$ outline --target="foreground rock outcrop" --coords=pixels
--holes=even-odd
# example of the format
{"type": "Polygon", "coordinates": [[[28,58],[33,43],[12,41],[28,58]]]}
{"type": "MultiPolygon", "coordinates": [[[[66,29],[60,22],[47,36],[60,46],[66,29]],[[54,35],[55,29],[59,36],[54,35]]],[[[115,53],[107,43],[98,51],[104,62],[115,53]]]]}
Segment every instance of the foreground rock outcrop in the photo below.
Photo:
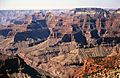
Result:
{"type": "Polygon", "coordinates": [[[31,67],[25,63],[23,59],[22,59],[18,56],[9,56],[4,54],[0,54],[0,78],[55,78],[53,76],[48,73],[44,71],[39,69],[40,70],[31,67]]]}
{"type": "Polygon", "coordinates": [[[89,58],[84,61],[84,65],[78,69],[75,69],[73,73],[71,74],[70,78],[119,78],[120,76],[120,57],[119,59],[120,55],[120,50],[119,48],[117,49],[111,53],[112,54],[106,57],[101,57],[89,58]]]}

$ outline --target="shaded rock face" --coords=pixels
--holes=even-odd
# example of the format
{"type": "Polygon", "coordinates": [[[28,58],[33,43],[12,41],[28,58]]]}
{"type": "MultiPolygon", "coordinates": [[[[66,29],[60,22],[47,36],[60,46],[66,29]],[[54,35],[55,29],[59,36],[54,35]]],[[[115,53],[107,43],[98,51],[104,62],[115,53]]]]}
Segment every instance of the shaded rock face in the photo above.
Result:
{"type": "Polygon", "coordinates": [[[71,42],[71,34],[65,34],[62,39],[62,42],[71,42]]]}
{"type": "Polygon", "coordinates": [[[16,20],[18,21],[14,21],[14,24],[19,25],[21,25],[25,22],[24,21],[16,20]]]}
{"type": "Polygon", "coordinates": [[[64,20],[60,19],[57,24],[59,25],[57,26],[62,26],[63,25],[63,21],[64,20]]]}
{"type": "Polygon", "coordinates": [[[73,31],[74,33],[75,31],[74,37],[75,41],[81,44],[82,45],[86,45],[87,43],[86,38],[83,34],[82,30],[76,25],[72,25],[73,31]]]}
{"type": "Polygon", "coordinates": [[[96,20],[95,19],[91,19],[90,22],[90,29],[91,37],[95,39],[101,38],[100,37],[98,33],[98,29],[96,27],[96,20]]]}
{"type": "Polygon", "coordinates": [[[75,9],[75,13],[78,12],[83,11],[81,12],[92,11],[99,12],[106,11],[106,10],[99,8],[77,8],[75,9]]]}
{"type": "Polygon", "coordinates": [[[50,32],[48,28],[47,27],[46,21],[44,20],[35,20],[37,21],[33,21],[30,25],[29,24],[27,28],[28,30],[29,31],[22,32],[18,32],[15,36],[14,41],[16,42],[21,41],[19,42],[24,41],[28,39],[29,39],[33,40],[37,42],[40,42],[46,39],[47,39],[47,38],[50,34],[50,32]]]}
{"type": "Polygon", "coordinates": [[[100,36],[104,35],[106,31],[106,20],[107,19],[103,18],[101,20],[101,25],[100,36]]]}
{"type": "Polygon", "coordinates": [[[35,30],[23,32],[18,32],[15,37],[14,40],[16,42],[20,41],[24,41],[28,38],[30,38],[37,41],[37,40],[41,39],[39,40],[45,39],[49,36],[50,32],[48,29],[43,29],[45,30],[35,30]]]}
{"type": "Polygon", "coordinates": [[[2,29],[4,30],[0,30],[0,35],[5,36],[3,37],[7,37],[12,30],[13,29],[2,29]]]}
{"type": "Polygon", "coordinates": [[[98,34],[98,30],[96,29],[90,32],[91,33],[91,37],[95,39],[101,38],[100,37],[98,34]]]}
{"type": "Polygon", "coordinates": [[[92,18],[91,17],[90,24],[90,29],[92,29],[96,28],[96,20],[92,18]]]}
{"type": "Polygon", "coordinates": [[[102,41],[102,39],[98,34],[98,30],[96,29],[93,30],[89,33],[91,33],[91,37],[95,39],[97,44],[100,45],[102,41]]]}
{"type": "Polygon", "coordinates": [[[86,37],[81,33],[83,32],[79,32],[74,35],[75,41],[81,44],[82,45],[87,45],[86,37]]]}
{"type": "Polygon", "coordinates": [[[112,38],[105,37],[104,40],[105,43],[108,44],[113,44],[114,41],[115,44],[119,44],[120,42],[120,37],[110,37],[112,38]]]}
{"type": "Polygon", "coordinates": [[[22,78],[20,77],[24,78],[22,77],[27,78],[55,78],[53,76],[46,72],[42,70],[37,70],[29,66],[25,63],[23,59],[22,59],[18,56],[14,56],[0,55],[1,59],[0,57],[0,78],[22,78]],[[2,57],[7,57],[5,58],[2,57]]]}
{"type": "Polygon", "coordinates": [[[47,28],[46,20],[35,20],[34,22],[33,20],[31,24],[27,26],[27,29],[36,30],[37,29],[41,29],[46,27],[47,28]]]}

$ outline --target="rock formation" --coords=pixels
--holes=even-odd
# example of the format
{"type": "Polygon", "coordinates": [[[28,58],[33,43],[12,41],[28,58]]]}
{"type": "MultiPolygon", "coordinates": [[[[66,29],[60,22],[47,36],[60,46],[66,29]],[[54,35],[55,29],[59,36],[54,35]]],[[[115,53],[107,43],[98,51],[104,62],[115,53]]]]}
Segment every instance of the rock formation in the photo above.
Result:
{"type": "Polygon", "coordinates": [[[31,67],[25,63],[23,59],[16,55],[17,56],[9,56],[4,54],[0,54],[0,78],[55,78],[53,76],[46,72],[42,70],[39,70],[31,67]]]}
{"type": "MultiPolygon", "coordinates": [[[[38,74],[39,76],[45,78],[43,77],[49,78],[53,77],[58,78],[56,77],[65,78],[88,78],[86,77],[96,78],[109,77],[109,76],[118,78],[119,72],[119,67],[120,63],[119,63],[120,41],[120,18],[119,9],[117,10],[107,10],[99,8],[75,8],[77,9],[67,10],[51,10],[29,11],[10,11],[11,17],[8,13],[8,11],[1,11],[0,15],[2,18],[0,22],[0,51],[2,51],[2,54],[6,54],[0,56],[1,63],[0,67],[1,71],[1,76],[11,77],[16,75],[16,76],[20,75],[35,78],[36,78],[38,74]],[[22,67],[21,71],[17,70],[20,68],[21,62],[19,65],[18,63],[18,59],[21,59],[22,63],[22,67]],[[15,69],[15,70],[11,69],[13,64],[16,64],[15,69]],[[3,63],[10,63],[11,65],[6,65],[3,63]],[[10,72],[7,67],[10,67],[10,72]],[[10,56],[12,55],[18,55],[16,56],[10,56]],[[9,60],[9,57],[13,57],[11,58],[9,60]],[[27,72],[29,71],[34,71],[32,72],[27,72]],[[8,19],[8,22],[5,21],[8,19]],[[5,71],[8,70],[9,72],[5,71]]],[[[17,77],[20,78],[22,77],[17,77]]]]}

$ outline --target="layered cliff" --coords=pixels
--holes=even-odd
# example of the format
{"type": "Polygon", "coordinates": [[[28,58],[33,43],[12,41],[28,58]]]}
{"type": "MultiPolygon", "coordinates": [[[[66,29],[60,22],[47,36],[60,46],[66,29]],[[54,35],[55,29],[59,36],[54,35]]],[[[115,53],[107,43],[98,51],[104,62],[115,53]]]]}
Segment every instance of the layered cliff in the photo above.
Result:
{"type": "MultiPolygon", "coordinates": [[[[106,77],[109,73],[111,77],[114,73],[116,78],[117,77],[119,73],[119,60],[120,44],[120,16],[117,12],[117,11],[112,13],[104,9],[98,8],[80,8],[82,9],[77,9],[73,10],[74,12],[68,11],[70,12],[62,12],[59,10],[55,10],[54,12],[44,11],[47,13],[41,12],[35,13],[31,15],[25,16],[24,23],[22,23],[22,25],[20,20],[13,20],[14,24],[6,25],[2,25],[1,29],[0,30],[0,50],[5,54],[11,55],[14,54],[18,54],[16,58],[22,59],[26,63],[23,67],[23,71],[27,71],[22,73],[15,70],[15,73],[10,73],[6,74],[8,72],[5,72],[6,77],[7,76],[19,75],[21,74],[25,76],[31,76],[36,78],[36,75],[41,74],[40,69],[45,70],[41,72],[46,71],[50,73],[48,76],[53,77],[68,78],[75,78],[79,77],[82,78],[91,77],[93,78],[106,77]],[[35,69],[35,72],[26,72],[29,71],[34,71],[31,67],[35,69]],[[50,74],[54,75],[50,76],[50,74]],[[28,67],[31,66],[30,68],[28,67]],[[32,70],[27,70],[30,69],[32,70]],[[105,72],[106,74],[103,73],[105,72]]],[[[9,65],[3,69],[3,71],[8,69],[5,68],[10,66],[9,65]]],[[[18,66],[16,69],[20,68],[18,66]]],[[[10,61],[7,57],[8,61],[10,61]]],[[[45,75],[46,77],[46,74],[41,75],[45,75]]]]}

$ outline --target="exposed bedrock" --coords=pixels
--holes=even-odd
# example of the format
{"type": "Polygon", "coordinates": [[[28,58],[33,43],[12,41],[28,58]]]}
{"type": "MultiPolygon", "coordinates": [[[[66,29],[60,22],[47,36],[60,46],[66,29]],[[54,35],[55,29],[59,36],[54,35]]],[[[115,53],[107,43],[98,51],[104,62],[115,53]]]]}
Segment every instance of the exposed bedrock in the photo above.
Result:
{"type": "Polygon", "coordinates": [[[55,77],[49,74],[49,73],[44,71],[40,69],[33,68],[25,63],[23,59],[18,56],[10,56],[2,54],[1,56],[0,54],[0,78],[53,78],[55,77]]]}

